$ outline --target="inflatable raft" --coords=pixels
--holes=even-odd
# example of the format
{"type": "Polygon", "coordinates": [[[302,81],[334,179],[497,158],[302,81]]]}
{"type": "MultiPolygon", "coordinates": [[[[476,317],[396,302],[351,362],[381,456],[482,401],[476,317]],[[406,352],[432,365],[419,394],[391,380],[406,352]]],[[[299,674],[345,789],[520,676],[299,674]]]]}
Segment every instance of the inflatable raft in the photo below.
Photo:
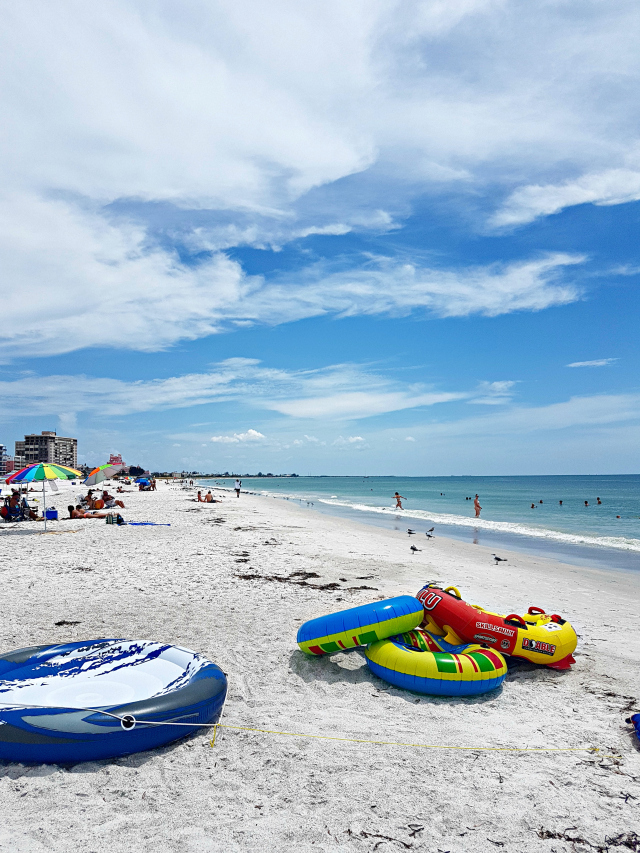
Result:
{"type": "Polygon", "coordinates": [[[366,651],[367,662],[372,672],[393,685],[416,692],[433,695],[456,696],[479,695],[495,689],[501,685],[507,674],[506,661],[498,652],[473,644],[452,645],[422,629],[418,628],[410,632],[371,644],[366,651]]]}
{"type": "Polygon", "coordinates": [[[19,762],[70,763],[121,756],[163,745],[189,734],[204,724],[218,722],[226,696],[227,680],[220,667],[195,652],[169,645],[152,642],[117,639],[103,639],[59,645],[30,647],[0,656],[0,759],[19,762]]]}
{"type": "Polygon", "coordinates": [[[509,655],[526,659],[534,663],[557,669],[568,669],[575,661],[573,656],[577,643],[576,633],[570,623],[557,614],[549,615],[539,608],[533,606],[522,616],[515,614],[505,615],[495,614],[476,605],[470,605],[461,599],[459,591],[453,587],[442,589],[433,584],[427,584],[418,594],[418,599],[423,603],[425,615],[423,626],[433,634],[442,636],[452,644],[477,643],[509,655]]]}
{"type": "Polygon", "coordinates": [[[302,651],[311,655],[320,655],[368,644],[412,629],[420,625],[424,615],[423,604],[413,596],[400,596],[395,598],[364,605],[314,619],[304,623],[297,632],[297,643],[302,651]]]}

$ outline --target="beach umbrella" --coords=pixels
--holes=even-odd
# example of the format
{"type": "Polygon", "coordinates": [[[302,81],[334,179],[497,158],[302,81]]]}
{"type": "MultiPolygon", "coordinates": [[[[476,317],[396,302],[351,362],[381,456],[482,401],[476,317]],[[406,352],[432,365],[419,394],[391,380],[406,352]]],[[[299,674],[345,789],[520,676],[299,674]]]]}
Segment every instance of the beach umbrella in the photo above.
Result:
{"type": "Polygon", "coordinates": [[[104,464],[92,470],[83,483],[88,486],[94,486],[103,481],[111,478],[116,473],[122,470],[126,466],[123,464],[104,464]]]}
{"type": "Polygon", "coordinates": [[[12,474],[6,478],[7,484],[37,482],[42,482],[43,486],[43,513],[45,529],[46,532],[46,503],[45,482],[56,480],[73,480],[82,477],[82,472],[69,467],[51,463],[38,462],[30,465],[12,474]]]}
{"type": "Polygon", "coordinates": [[[135,483],[143,483],[148,485],[150,481],[149,480],[149,479],[144,477],[140,477],[135,480],[135,483]]]}

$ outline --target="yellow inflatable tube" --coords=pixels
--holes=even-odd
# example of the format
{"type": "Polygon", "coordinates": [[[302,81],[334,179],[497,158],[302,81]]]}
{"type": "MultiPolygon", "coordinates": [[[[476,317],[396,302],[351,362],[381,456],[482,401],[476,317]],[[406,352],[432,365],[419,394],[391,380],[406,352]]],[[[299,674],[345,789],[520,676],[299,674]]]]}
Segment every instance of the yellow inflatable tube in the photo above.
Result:
{"type": "Polygon", "coordinates": [[[367,660],[370,668],[375,674],[393,685],[416,692],[433,695],[456,696],[479,695],[495,689],[501,685],[507,674],[506,662],[500,653],[490,649],[485,649],[476,644],[451,645],[421,629],[417,629],[408,633],[371,644],[366,651],[367,660]]]}

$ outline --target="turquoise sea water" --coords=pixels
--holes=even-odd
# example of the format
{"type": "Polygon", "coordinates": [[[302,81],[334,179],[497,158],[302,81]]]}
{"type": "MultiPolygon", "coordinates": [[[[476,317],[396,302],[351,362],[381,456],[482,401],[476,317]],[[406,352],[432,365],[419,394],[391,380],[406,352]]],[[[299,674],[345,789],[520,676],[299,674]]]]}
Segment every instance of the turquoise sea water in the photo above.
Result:
{"type": "MultiPolygon", "coordinates": [[[[435,534],[473,541],[486,545],[555,556],[566,561],[640,570],[640,475],[585,476],[477,477],[305,477],[280,479],[244,478],[242,489],[299,501],[303,506],[401,530],[411,527],[421,535],[435,525],[435,534]],[[482,511],[479,519],[474,518],[473,495],[479,494],[482,511]],[[395,509],[394,491],[404,496],[402,513],[395,509]]],[[[230,488],[232,480],[203,481],[201,485],[217,483],[230,488]]]]}

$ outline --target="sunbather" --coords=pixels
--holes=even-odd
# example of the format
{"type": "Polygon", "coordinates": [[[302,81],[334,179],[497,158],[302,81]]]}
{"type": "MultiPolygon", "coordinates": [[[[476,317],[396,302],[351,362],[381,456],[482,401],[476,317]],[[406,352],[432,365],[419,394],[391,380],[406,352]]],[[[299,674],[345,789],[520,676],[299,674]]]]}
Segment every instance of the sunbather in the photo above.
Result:
{"type": "Polygon", "coordinates": [[[115,499],[112,495],[110,495],[106,489],[102,493],[102,497],[104,504],[105,508],[111,508],[117,506],[124,509],[125,507],[124,503],[120,500],[115,499]]]}
{"type": "Polygon", "coordinates": [[[67,506],[71,519],[89,518],[89,519],[96,518],[106,518],[110,513],[91,511],[85,511],[79,503],[75,508],[71,505],[67,506]]]}

